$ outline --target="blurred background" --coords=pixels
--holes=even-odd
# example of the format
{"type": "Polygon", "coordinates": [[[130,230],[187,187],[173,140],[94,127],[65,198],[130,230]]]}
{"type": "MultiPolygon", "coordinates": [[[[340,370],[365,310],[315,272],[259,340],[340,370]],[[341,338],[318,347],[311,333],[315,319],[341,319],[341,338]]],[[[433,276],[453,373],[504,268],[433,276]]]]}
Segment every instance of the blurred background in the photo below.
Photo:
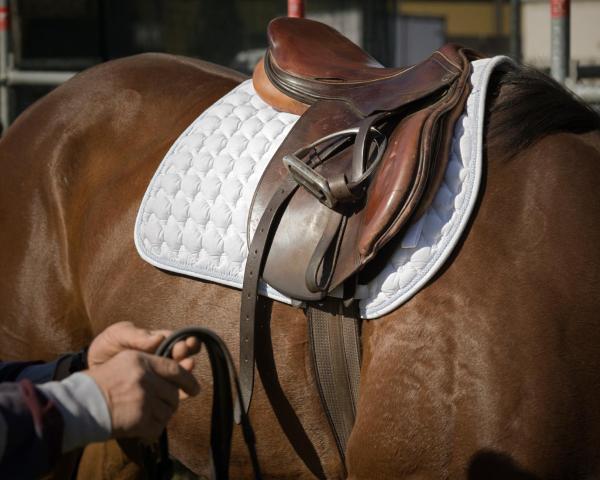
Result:
{"type": "MultiPolygon", "coordinates": [[[[0,0],[0,28],[8,26],[6,38],[2,45],[5,67],[0,67],[0,83],[5,87],[1,102],[9,123],[26,107],[70,74],[100,62],[141,52],[158,51],[197,57],[249,73],[266,48],[266,25],[270,19],[287,13],[287,0],[0,0]]],[[[549,0],[305,0],[307,17],[328,23],[342,32],[388,67],[412,64],[428,56],[434,49],[447,42],[457,42],[477,49],[488,55],[507,54],[543,69],[549,69],[551,61],[551,29],[553,23],[549,0]]],[[[571,0],[570,56],[567,70],[571,81],[594,88],[600,76],[600,0],[571,0]]]]}

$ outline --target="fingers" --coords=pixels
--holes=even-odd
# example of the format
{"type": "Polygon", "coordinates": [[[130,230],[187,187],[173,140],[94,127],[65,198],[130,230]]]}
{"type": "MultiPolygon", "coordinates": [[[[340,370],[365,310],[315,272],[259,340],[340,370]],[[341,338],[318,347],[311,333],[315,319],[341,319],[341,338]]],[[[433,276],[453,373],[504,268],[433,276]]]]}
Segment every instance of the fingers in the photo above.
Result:
{"type": "Polygon", "coordinates": [[[189,357],[178,362],[181,367],[185,370],[189,372],[192,372],[193,368],[194,368],[195,362],[193,358],[189,357]]]}
{"type": "Polygon", "coordinates": [[[187,337],[184,341],[180,341],[175,344],[172,350],[172,358],[177,361],[181,360],[192,355],[199,353],[200,349],[200,342],[194,337],[187,337]]]}
{"type": "Polygon", "coordinates": [[[147,384],[145,388],[149,388],[152,393],[153,391],[158,401],[156,404],[160,406],[159,404],[163,404],[170,409],[170,412],[167,418],[168,418],[177,410],[179,403],[178,389],[172,383],[157,375],[149,375],[146,380],[147,384]]]}
{"type": "Polygon", "coordinates": [[[110,326],[94,339],[90,346],[88,353],[88,363],[91,368],[102,364],[109,360],[122,351],[129,349],[137,350],[149,353],[153,353],[165,337],[163,332],[154,333],[148,330],[136,327],[133,323],[124,321],[116,323],[110,326]]]}
{"type": "Polygon", "coordinates": [[[187,395],[195,395],[199,389],[197,381],[185,368],[191,368],[193,364],[192,359],[184,359],[183,366],[173,360],[131,350],[127,350],[116,355],[105,363],[95,368],[87,370],[86,374],[93,378],[104,395],[111,417],[113,437],[128,437],[155,438],[160,433],[179,406],[180,389],[187,395]]]}
{"type": "Polygon", "coordinates": [[[154,372],[173,385],[182,390],[187,394],[191,396],[196,396],[199,392],[199,385],[194,376],[175,361],[167,358],[152,356],[148,356],[149,363],[154,372]]]}
{"type": "MultiPolygon", "coordinates": [[[[193,368],[194,368],[195,362],[193,358],[189,357],[188,357],[179,362],[179,365],[184,369],[189,372],[192,372],[193,368]]],[[[189,398],[189,397],[190,396],[181,390],[179,390],[179,399],[182,400],[189,398]]]]}
{"type": "MultiPolygon", "coordinates": [[[[189,357],[184,359],[179,362],[180,367],[187,371],[188,372],[192,372],[195,362],[193,358],[189,357]]],[[[178,399],[181,400],[185,400],[191,396],[183,390],[178,390],[178,399]]]]}
{"type": "Polygon", "coordinates": [[[129,322],[121,322],[112,326],[114,335],[118,340],[120,346],[124,349],[131,349],[138,350],[149,353],[153,353],[170,332],[168,331],[152,331],[137,327],[129,322]]]}
{"type": "MultiPolygon", "coordinates": [[[[201,345],[196,337],[191,336],[183,340],[177,342],[173,347],[171,353],[172,358],[178,361],[195,354],[199,353],[201,345]]],[[[171,330],[161,329],[156,330],[151,330],[150,333],[157,335],[161,335],[165,338],[169,337],[173,333],[171,330]]]]}
{"type": "MultiPolygon", "coordinates": [[[[150,330],[137,327],[132,323],[127,321],[122,321],[114,324],[110,326],[103,332],[95,338],[90,347],[88,354],[88,360],[91,366],[97,365],[103,363],[122,351],[128,349],[136,350],[148,353],[154,353],[163,340],[169,336],[173,331],[165,329],[150,330]]],[[[172,351],[173,358],[178,361],[195,354],[200,351],[200,343],[195,337],[189,337],[186,339],[176,343],[172,351]]]]}

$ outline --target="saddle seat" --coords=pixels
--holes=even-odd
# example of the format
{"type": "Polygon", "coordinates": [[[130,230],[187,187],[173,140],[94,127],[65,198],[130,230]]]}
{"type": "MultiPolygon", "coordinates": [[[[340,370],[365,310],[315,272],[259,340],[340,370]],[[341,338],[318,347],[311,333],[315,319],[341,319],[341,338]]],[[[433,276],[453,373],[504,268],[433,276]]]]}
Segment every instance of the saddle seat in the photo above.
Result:
{"type": "Polygon", "coordinates": [[[432,55],[429,60],[414,66],[403,68],[385,68],[358,46],[329,26],[308,19],[278,18],[269,23],[268,32],[270,47],[262,62],[257,67],[253,76],[255,89],[262,98],[276,108],[301,114],[309,106],[320,100],[340,100],[350,104],[364,116],[377,111],[391,111],[441,89],[453,82],[461,69],[462,60],[455,45],[446,45],[432,55]],[[297,103],[290,108],[289,99],[304,105],[303,109],[297,110],[297,103]]]}
{"type": "Polygon", "coordinates": [[[269,35],[272,42],[270,52],[272,61],[276,63],[278,69],[296,77],[318,81],[336,83],[369,81],[390,76],[400,69],[387,69],[361,48],[332,28],[319,22],[305,19],[299,22],[290,21],[286,18],[277,18],[269,25],[269,35]]]}
{"type": "MultiPolygon", "coordinates": [[[[250,210],[248,244],[270,200],[288,176],[291,158],[300,172],[295,179],[302,184],[304,175],[316,178],[331,191],[345,192],[352,188],[359,190],[360,198],[335,206],[318,198],[320,188],[301,188],[293,194],[281,216],[269,247],[262,277],[273,287],[292,298],[313,301],[321,299],[368,263],[389,240],[426,210],[443,178],[454,124],[462,110],[468,94],[469,60],[478,56],[456,45],[446,45],[419,64],[402,69],[385,69],[359,47],[330,27],[311,20],[294,18],[277,18],[270,23],[268,33],[270,45],[264,60],[264,71],[272,88],[308,108],[274,156],[260,181],[250,210]],[[344,148],[313,168],[303,169],[296,154],[322,138],[352,128],[356,130],[353,148],[344,148]],[[385,150],[375,169],[368,167],[380,149],[385,150]],[[360,180],[360,188],[353,187],[360,180]]],[[[269,103],[270,97],[265,97],[255,81],[258,94],[269,103]]]]}

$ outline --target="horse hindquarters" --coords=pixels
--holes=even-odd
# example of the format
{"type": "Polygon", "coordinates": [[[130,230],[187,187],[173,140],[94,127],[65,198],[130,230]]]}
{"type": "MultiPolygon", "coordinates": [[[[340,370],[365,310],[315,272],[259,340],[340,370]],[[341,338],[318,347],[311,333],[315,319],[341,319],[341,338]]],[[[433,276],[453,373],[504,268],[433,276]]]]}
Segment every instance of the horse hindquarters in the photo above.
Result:
{"type": "Polygon", "coordinates": [[[581,137],[568,134],[554,134],[507,162],[497,150],[489,150],[487,182],[478,212],[453,262],[427,287],[402,308],[384,318],[366,323],[363,330],[365,351],[358,416],[348,449],[350,478],[586,478],[599,474],[600,417],[596,407],[600,401],[599,356],[596,351],[600,336],[597,312],[600,305],[600,259],[598,252],[600,233],[594,221],[600,217],[597,185],[600,180],[600,135],[596,133],[581,137]]]}
{"type": "MultiPolygon", "coordinates": [[[[64,352],[78,350],[91,341],[92,336],[114,321],[130,319],[142,327],[146,324],[144,318],[136,316],[134,298],[124,299],[118,295],[119,283],[137,280],[126,275],[130,265],[139,262],[132,242],[135,211],[150,177],[172,142],[196,116],[243,79],[241,75],[203,62],[163,55],[142,55],[100,65],[81,73],[43,98],[22,114],[0,140],[0,163],[4,172],[0,177],[0,263],[3,267],[3,278],[0,284],[0,315],[3,333],[0,343],[0,359],[51,359],[64,352]],[[115,302],[123,302],[126,314],[115,306],[115,302]]],[[[170,327],[165,320],[160,327],[170,327]]]]}

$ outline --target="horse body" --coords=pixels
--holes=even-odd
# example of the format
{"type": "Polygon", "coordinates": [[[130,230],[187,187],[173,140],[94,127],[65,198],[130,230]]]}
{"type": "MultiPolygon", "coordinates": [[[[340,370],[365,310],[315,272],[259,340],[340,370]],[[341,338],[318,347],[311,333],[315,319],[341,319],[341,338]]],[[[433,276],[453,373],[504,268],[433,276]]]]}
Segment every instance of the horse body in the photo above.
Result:
{"type": "Polygon", "coordinates": [[[594,245],[600,238],[598,227],[589,219],[600,218],[600,203],[582,192],[591,192],[600,172],[597,133],[593,137],[594,148],[573,135],[561,134],[541,141],[519,157],[504,162],[499,152],[489,151],[487,183],[479,210],[459,252],[444,272],[405,306],[385,318],[365,324],[363,332],[365,353],[359,412],[349,447],[349,462],[356,461],[356,478],[366,478],[373,461],[386,479],[396,476],[400,465],[404,466],[400,478],[460,478],[470,472],[469,478],[529,478],[516,475],[522,469],[544,478],[584,478],[584,473],[598,472],[598,413],[591,398],[598,396],[598,356],[595,351],[599,336],[597,314],[599,274],[594,245]],[[579,172],[575,173],[566,159],[577,159],[579,172]],[[359,444],[361,438],[368,438],[372,441],[359,444]]]}
{"type": "MultiPolygon", "coordinates": [[[[600,217],[600,133],[559,133],[547,136],[513,157],[492,138],[488,139],[485,183],[479,207],[458,251],[434,281],[400,309],[378,320],[363,322],[361,388],[356,423],[348,444],[347,469],[349,478],[491,478],[491,471],[503,479],[517,474],[550,477],[600,475],[599,355],[600,327],[596,312],[600,304],[600,231],[593,222],[600,217]]],[[[60,87],[23,114],[0,141],[0,216],[3,226],[0,248],[1,359],[51,358],[62,352],[78,349],[109,324],[124,319],[149,328],[176,328],[194,324],[211,328],[225,340],[236,359],[238,350],[239,291],[163,272],[140,260],[133,245],[133,226],[141,197],[158,163],[181,132],[199,114],[243,79],[239,74],[206,63],[161,55],[144,55],[95,67],[60,87]]],[[[271,330],[279,380],[315,448],[329,479],[345,475],[316,390],[309,357],[303,312],[275,302],[272,309],[271,330]]],[[[209,367],[204,359],[196,368],[205,392],[183,404],[169,426],[172,453],[193,471],[207,475],[210,408],[209,367]]],[[[312,477],[290,446],[273,413],[260,384],[251,407],[261,464],[267,478],[308,478],[312,477]]],[[[240,434],[235,432],[230,476],[245,479],[252,473],[240,434]]]]}

